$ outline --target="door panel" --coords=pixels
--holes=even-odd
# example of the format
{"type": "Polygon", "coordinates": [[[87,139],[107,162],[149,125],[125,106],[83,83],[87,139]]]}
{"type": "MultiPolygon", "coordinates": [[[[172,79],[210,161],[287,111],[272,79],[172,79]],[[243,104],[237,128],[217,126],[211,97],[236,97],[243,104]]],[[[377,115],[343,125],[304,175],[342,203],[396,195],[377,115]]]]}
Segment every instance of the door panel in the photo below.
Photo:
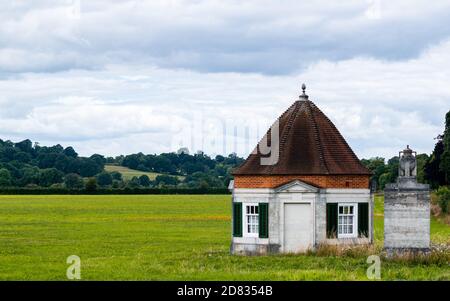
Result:
{"type": "Polygon", "coordinates": [[[296,253],[305,251],[312,246],[312,234],[311,205],[309,204],[284,204],[284,251],[296,253]]]}

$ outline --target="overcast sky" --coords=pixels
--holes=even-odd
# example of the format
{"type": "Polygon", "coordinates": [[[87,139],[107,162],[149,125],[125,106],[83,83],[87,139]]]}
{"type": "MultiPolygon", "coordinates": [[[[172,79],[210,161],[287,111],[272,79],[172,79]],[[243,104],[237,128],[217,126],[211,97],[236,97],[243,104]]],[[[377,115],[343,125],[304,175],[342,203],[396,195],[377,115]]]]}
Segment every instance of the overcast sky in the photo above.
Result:
{"type": "Polygon", "coordinates": [[[360,158],[376,156],[392,157],[408,144],[416,151],[430,153],[435,145],[434,137],[443,132],[444,116],[450,107],[450,1],[381,0],[377,1],[191,0],[108,1],[104,0],[45,0],[37,1],[0,0],[0,139],[17,141],[28,138],[44,145],[60,144],[74,147],[82,156],[97,153],[108,155],[128,154],[136,152],[155,153],[175,151],[182,145],[193,151],[202,150],[211,155],[234,152],[246,157],[258,139],[272,122],[298,98],[301,83],[305,81],[309,97],[332,120],[360,158]]]}

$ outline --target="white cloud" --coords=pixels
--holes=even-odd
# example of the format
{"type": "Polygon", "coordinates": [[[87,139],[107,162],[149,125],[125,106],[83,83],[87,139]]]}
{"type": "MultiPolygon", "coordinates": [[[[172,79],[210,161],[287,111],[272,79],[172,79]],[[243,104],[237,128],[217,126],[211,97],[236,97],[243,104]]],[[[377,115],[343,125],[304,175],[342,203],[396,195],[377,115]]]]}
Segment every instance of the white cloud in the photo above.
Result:
{"type": "Polygon", "coordinates": [[[31,71],[51,72],[59,70],[101,68],[108,64],[131,63],[157,66],[161,68],[184,68],[204,72],[257,72],[267,74],[288,74],[322,59],[332,61],[350,59],[356,56],[369,56],[381,59],[410,59],[417,56],[423,49],[450,36],[450,29],[447,25],[450,14],[450,3],[446,1],[434,1],[432,6],[425,0],[373,1],[341,1],[333,3],[324,0],[311,2],[260,0],[240,1],[202,0],[143,1],[67,0],[63,1],[44,1],[39,4],[29,2],[6,1],[2,5],[0,35],[0,46],[3,50],[0,71],[5,73],[31,71]],[[367,12],[375,7],[379,18],[367,17],[367,12]]]}
{"type": "MultiPolygon", "coordinates": [[[[192,151],[202,148],[208,153],[220,153],[223,149],[222,139],[216,137],[225,128],[229,137],[235,125],[242,136],[244,127],[258,122],[260,137],[266,129],[295,99],[299,93],[300,80],[307,82],[309,96],[335,123],[358,154],[363,157],[379,155],[387,157],[393,156],[408,143],[420,152],[431,152],[434,142],[433,137],[442,132],[444,115],[450,107],[450,90],[445,88],[450,79],[450,73],[440,71],[450,67],[450,41],[429,49],[418,58],[403,62],[391,62],[372,59],[357,58],[336,63],[321,61],[294,75],[277,76],[231,73],[201,73],[185,70],[173,70],[126,65],[111,65],[103,70],[81,71],[67,71],[55,73],[24,74],[13,79],[9,78],[0,81],[0,88],[2,92],[1,105],[10,109],[0,111],[0,131],[3,138],[27,138],[52,143],[62,142],[75,146],[83,154],[99,153],[116,154],[142,151],[147,153],[173,151],[179,137],[188,132],[187,142],[195,141],[192,151]],[[200,130],[185,131],[195,124],[203,121],[211,127],[200,130]]],[[[245,147],[243,140],[239,140],[238,150],[241,155],[248,153],[257,139],[252,136],[252,141],[245,147]]],[[[225,152],[233,151],[234,141],[228,137],[225,152]]]]}
{"type": "Polygon", "coordinates": [[[328,1],[309,2],[256,0],[252,1],[128,1],[112,2],[108,1],[46,0],[38,3],[10,1],[2,4],[0,34],[0,138],[18,140],[28,138],[47,144],[61,143],[74,146],[82,154],[102,153],[112,155],[135,152],[156,153],[173,150],[178,143],[188,143],[192,151],[203,149],[209,153],[237,151],[246,156],[257,139],[251,132],[251,142],[245,142],[245,126],[259,128],[259,136],[298,96],[301,81],[306,81],[311,98],[335,123],[359,156],[393,156],[408,143],[420,152],[431,152],[434,142],[433,137],[442,132],[444,115],[450,108],[449,72],[450,66],[450,27],[446,26],[450,15],[450,4],[445,1],[437,1],[430,5],[428,1],[349,1],[332,4],[328,1]],[[239,141],[233,141],[234,125],[240,136],[239,141]],[[198,126],[203,120],[206,127],[198,131],[198,126]]]}

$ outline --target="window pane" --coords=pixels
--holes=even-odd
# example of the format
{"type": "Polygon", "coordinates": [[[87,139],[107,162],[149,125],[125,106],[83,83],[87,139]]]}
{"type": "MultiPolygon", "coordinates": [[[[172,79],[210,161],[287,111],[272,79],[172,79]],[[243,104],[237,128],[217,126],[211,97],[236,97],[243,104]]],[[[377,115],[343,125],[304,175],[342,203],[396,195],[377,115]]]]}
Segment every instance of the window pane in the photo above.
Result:
{"type": "Polygon", "coordinates": [[[347,227],[349,227],[349,232],[347,233],[352,234],[353,232],[353,226],[351,225],[347,227]]]}
{"type": "Polygon", "coordinates": [[[255,206],[256,208],[255,207],[256,212],[254,213],[258,214],[259,212],[258,213],[259,209],[258,211],[259,206],[255,206]]]}
{"type": "Polygon", "coordinates": [[[339,208],[339,213],[342,214],[343,212],[343,208],[341,205],[339,208]]]}
{"type": "Polygon", "coordinates": [[[353,214],[353,206],[350,206],[350,214],[353,214]]]}

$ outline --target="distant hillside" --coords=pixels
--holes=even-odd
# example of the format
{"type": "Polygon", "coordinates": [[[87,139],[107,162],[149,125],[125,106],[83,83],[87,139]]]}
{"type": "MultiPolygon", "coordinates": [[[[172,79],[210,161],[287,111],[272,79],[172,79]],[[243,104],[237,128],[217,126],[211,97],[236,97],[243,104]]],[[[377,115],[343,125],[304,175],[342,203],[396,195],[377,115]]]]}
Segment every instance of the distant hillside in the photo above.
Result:
{"type": "MultiPolygon", "coordinates": [[[[105,164],[104,168],[106,172],[118,172],[122,174],[124,180],[130,180],[134,177],[138,177],[138,178],[143,175],[144,175],[148,176],[150,180],[154,181],[158,175],[163,175],[162,173],[150,172],[141,171],[128,168],[128,167],[121,166],[114,164],[105,164]]],[[[177,177],[181,180],[182,180],[186,177],[180,176],[177,177]]]]}
{"type": "Polygon", "coordinates": [[[0,188],[26,187],[31,188],[48,187],[62,189],[83,189],[92,190],[99,186],[103,188],[220,188],[226,188],[231,178],[231,170],[244,161],[233,153],[227,156],[218,155],[214,159],[201,152],[190,155],[186,149],[177,153],[147,154],[140,153],[106,158],[98,153],[88,157],[79,156],[72,146],[64,147],[58,144],[54,146],[42,146],[27,139],[19,142],[6,141],[0,140],[0,188]]]}

